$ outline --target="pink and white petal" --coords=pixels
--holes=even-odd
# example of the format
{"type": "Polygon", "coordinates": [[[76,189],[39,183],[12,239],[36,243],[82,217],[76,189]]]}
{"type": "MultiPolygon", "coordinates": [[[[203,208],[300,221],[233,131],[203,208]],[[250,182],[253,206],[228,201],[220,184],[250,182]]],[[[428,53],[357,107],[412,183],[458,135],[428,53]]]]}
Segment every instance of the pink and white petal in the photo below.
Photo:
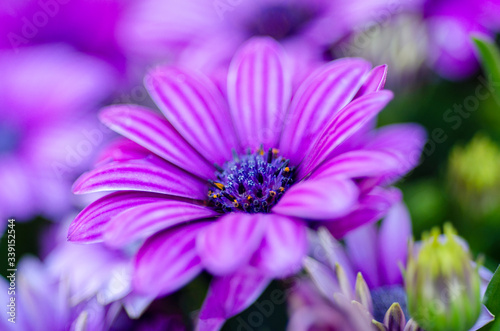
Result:
{"type": "Polygon", "coordinates": [[[134,259],[134,263],[133,286],[138,293],[154,296],[163,296],[178,290],[200,273],[203,267],[200,258],[196,249],[196,238],[203,229],[211,223],[206,222],[198,222],[193,224],[176,227],[159,233],[148,239],[139,250],[134,259]]]}
{"type": "Polygon", "coordinates": [[[164,117],[144,107],[132,105],[116,105],[104,109],[99,115],[100,120],[114,131],[128,138],[171,163],[203,178],[211,178],[216,170],[190,145],[186,141],[164,117]]]}
{"type": "Polygon", "coordinates": [[[298,178],[302,178],[313,170],[330,156],[333,151],[375,117],[387,104],[392,99],[393,95],[390,91],[384,90],[363,96],[355,100],[336,114],[332,121],[328,124],[315,142],[304,160],[303,164],[299,167],[298,178]]]}
{"type": "Polygon", "coordinates": [[[395,153],[388,151],[360,150],[355,150],[349,152],[343,153],[325,162],[316,169],[312,173],[308,180],[318,180],[326,178],[354,178],[380,176],[388,174],[398,170],[399,166],[398,157],[395,153]]]}
{"type": "Polygon", "coordinates": [[[264,276],[259,270],[249,267],[238,270],[235,274],[222,277],[215,277],[210,285],[208,292],[200,312],[196,330],[201,331],[208,331],[219,330],[227,319],[241,312],[247,308],[256,300],[269,284],[271,279],[264,276]]]}
{"type": "Polygon", "coordinates": [[[188,142],[211,163],[222,164],[232,158],[230,149],[238,147],[235,133],[226,104],[221,94],[214,84],[207,77],[192,71],[169,67],[154,69],[145,79],[145,84],[151,96],[167,119],[184,138],[188,142]]]}
{"type": "Polygon", "coordinates": [[[109,163],[86,173],[79,177],[73,186],[73,193],[78,194],[111,191],[137,191],[158,193],[188,198],[202,200],[206,198],[206,185],[203,181],[168,163],[152,155],[144,159],[109,163]]]}
{"type": "Polygon", "coordinates": [[[387,72],[388,66],[384,64],[376,67],[371,70],[366,76],[366,80],[357,93],[355,99],[369,93],[380,91],[384,88],[387,76],[387,72]]]}
{"type": "Polygon", "coordinates": [[[101,242],[102,238],[103,229],[113,216],[117,215],[125,210],[146,204],[162,201],[166,198],[159,194],[139,192],[116,192],[105,196],[95,201],[80,212],[70,226],[68,232],[68,240],[73,242],[88,243],[101,242]]]}
{"type": "Polygon", "coordinates": [[[262,243],[260,247],[252,258],[252,264],[265,273],[270,277],[277,278],[281,278],[292,275],[301,269],[303,260],[307,253],[308,246],[307,239],[307,228],[304,221],[275,214],[266,214],[262,216],[267,224],[267,228],[262,243]]]}
{"type": "Polygon", "coordinates": [[[323,223],[324,226],[328,228],[334,237],[341,238],[350,231],[369,223],[374,222],[382,218],[394,204],[401,201],[402,195],[400,191],[394,188],[384,189],[377,187],[368,194],[363,195],[360,199],[359,204],[354,211],[343,217],[323,223]]]}
{"type": "Polygon", "coordinates": [[[354,270],[361,272],[367,283],[370,288],[374,288],[382,285],[379,275],[377,250],[379,249],[377,239],[377,230],[374,223],[370,223],[362,226],[348,233],[344,238],[348,255],[354,266],[354,270]]]}
{"type": "Polygon", "coordinates": [[[299,87],[292,101],[280,142],[280,149],[293,163],[298,164],[306,154],[311,144],[324,127],[339,110],[343,108],[352,100],[362,83],[362,78],[369,70],[371,66],[367,61],[360,59],[340,59],[323,66],[306,79],[299,87]]]}
{"type": "Polygon", "coordinates": [[[231,213],[219,219],[208,227],[198,236],[197,243],[197,248],[203,264],[205,268],[215,275],[226,275],[234,272],[240,267],[248,262],[261,243],[267,226],[270,220],[262,214],[231,213]]]}
{"type": "Polygon", "coordinates": [[[402,284],[403,279],[400,268],[400,264],[406,267],[406,262],[408,250],[408,244],[412,231],[411,219],[408,211],[404,203],[398,203],[391,208],[382,222],[379,230],[378,243],[378,252],[379,270],[384,278],[383,281],[385,285],[402,284]]]}
{"type": "Polygon", "coordinates": [[[372,137],[370,137],[364,148],[374,150],[388,150],[394,153],[397,153],[399,164],[397,174],[401,176],[418,165],[422,151],[427,139],[427,136],[424,128],[416,124],[394,124],[378,129],[372,137]]]}
{"type": "Polygon", "coordinates": [[[265,149],[277,147],[283,124],[286,109],[290,101],[291,89],[291,79],[282,48],[276,41],[267,37],[254,38],[243,46],[234,57],[229,68],[227,85],[228,99],[233,120],[242,147],[254,149],[262,143],[265,149]]]}
{"type": "Polygon", "coordinates": [[[199,219],[214,217],[218,215],[218,213],[206,207],[182,201],[165,199],[162,201],[154,202],[146,205],[142,205],[126,210],[112,218],[108,223],[104,225],[103,234],[103,238],[106,243],[113,247],[121,247],[137,240],[146,238],[161,230],[169,228],[179,224],[199,219]]]}
{"type": "Polygon", "coordinates": [[[359,192],[354,182],[348,179],[340,179],[335,178],[324,180],[308,180],[297,183],[286,191],[284,195],[272,209],[273,213],[313,220],[321,220],[341,217],[348,214],[357,203],[359,192]]]}

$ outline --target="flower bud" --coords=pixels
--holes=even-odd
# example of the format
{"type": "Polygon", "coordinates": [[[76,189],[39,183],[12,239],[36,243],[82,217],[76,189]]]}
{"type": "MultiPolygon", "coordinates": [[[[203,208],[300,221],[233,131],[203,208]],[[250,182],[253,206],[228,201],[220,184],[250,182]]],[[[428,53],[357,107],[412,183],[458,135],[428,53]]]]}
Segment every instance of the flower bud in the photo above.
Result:
{"type": "Polygon", "coordinates": [[[444,236],[440,236],[440,231],[436,228],[432,230],[430,234],[424,234],[418,248],[411,244],[405,279],[409,313],[424,330],[443,331],[448,330],[452,331],[467,330],[474,325],[480,313],[481,308],[480,289],[480,279],[477,267],[472,266],[470,253],[461,243],[451,225],[447,224],[444,228],[444,236]]]}

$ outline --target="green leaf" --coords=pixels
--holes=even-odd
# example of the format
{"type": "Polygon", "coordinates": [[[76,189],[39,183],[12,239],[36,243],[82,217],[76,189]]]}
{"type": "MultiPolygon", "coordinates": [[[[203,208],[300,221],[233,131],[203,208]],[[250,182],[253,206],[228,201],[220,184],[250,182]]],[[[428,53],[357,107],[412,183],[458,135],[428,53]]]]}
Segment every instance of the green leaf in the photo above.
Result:
{"type": "Polygon", "coordinates": [[[492,314],[496,316],[500,316],[500,265],[495,272],[486,290],[483,300],[484,304],[492,314]]]}
{"type": "MultiPolygon", "coordinates": [[[[486,39],[483,39],[479,37],[472,37],[473,40],[480,54],[481,60],[482,65],[484,70],[488,75],[488,79],[492,87],[498,86],[500,82],[500,51],[495,44],[486,39]]],[[[500,90],[496,90],[496,94],[497,98],[500,98],[500,90]]]]}

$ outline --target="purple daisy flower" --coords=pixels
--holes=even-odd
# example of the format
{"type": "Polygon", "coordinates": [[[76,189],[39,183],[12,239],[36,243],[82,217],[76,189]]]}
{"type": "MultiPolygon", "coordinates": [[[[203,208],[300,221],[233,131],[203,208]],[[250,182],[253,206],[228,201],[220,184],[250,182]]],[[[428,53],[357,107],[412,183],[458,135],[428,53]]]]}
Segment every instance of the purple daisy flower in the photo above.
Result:
{"type": "Polygon", "coordinates": [[[221,91],[209,78],[191,70],[169,67],[153,70],[144,83],[166,119],[153,111],[130,105],[113,106],[104,110],[99,117],[106,125],[134,142],[119,144],[118,152],[110,151],[97,168],[81,176],[73,186],[76,194],[106,191],[117,191],[94,202],[81,212],[70,226],[68,239],[79,242],[105,242],[109,245],[119,247],[146,239],[135,258],[134,284],[137,290],[150,295],[164,295],[177,290],[205,269],[215,276],[200,315],[199,329],[218,329],[225,319],[242,311],[258,296],[272,278],[287,276],[299,270],[307,250],[306,230],[308,225],[325,224],[338,236],[381,217],[401,196],[389,185],[416,165],[425,139],[424,131],[417,125],[396,125],[377,130],[373,129],[374,118],[392,98],[392,93],[383,89],[387,67],[371,68],[370,64],[360,59],[343,59],[318,67],[293,94],[289,62],[278,44],[270,38],[256,38],[246,43],[233,59],[228,71],[227,90],[221,91]]]}

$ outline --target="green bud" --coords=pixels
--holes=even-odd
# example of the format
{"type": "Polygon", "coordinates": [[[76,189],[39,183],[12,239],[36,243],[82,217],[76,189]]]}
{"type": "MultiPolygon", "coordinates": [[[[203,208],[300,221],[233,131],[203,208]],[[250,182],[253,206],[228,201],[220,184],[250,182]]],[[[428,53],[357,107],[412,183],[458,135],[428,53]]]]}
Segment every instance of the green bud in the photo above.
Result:
{"type": "Polygon", "coordinates": [[[409,313],[418,324],[425,330],[442,331],[453,331],[468,330],[476,321],[479,316],[481,308],[480,287],[480,279],[477,267],[472,266],[470,253],[460,243],[454,229],[449,223],[444,226],[444,236],[440,236],[440,231],[436,228],[429,233],[424,234],[418,252],[414,255],[415,246],[411,243],[405,278],[405,283],[407,295],[409,313]]]}

